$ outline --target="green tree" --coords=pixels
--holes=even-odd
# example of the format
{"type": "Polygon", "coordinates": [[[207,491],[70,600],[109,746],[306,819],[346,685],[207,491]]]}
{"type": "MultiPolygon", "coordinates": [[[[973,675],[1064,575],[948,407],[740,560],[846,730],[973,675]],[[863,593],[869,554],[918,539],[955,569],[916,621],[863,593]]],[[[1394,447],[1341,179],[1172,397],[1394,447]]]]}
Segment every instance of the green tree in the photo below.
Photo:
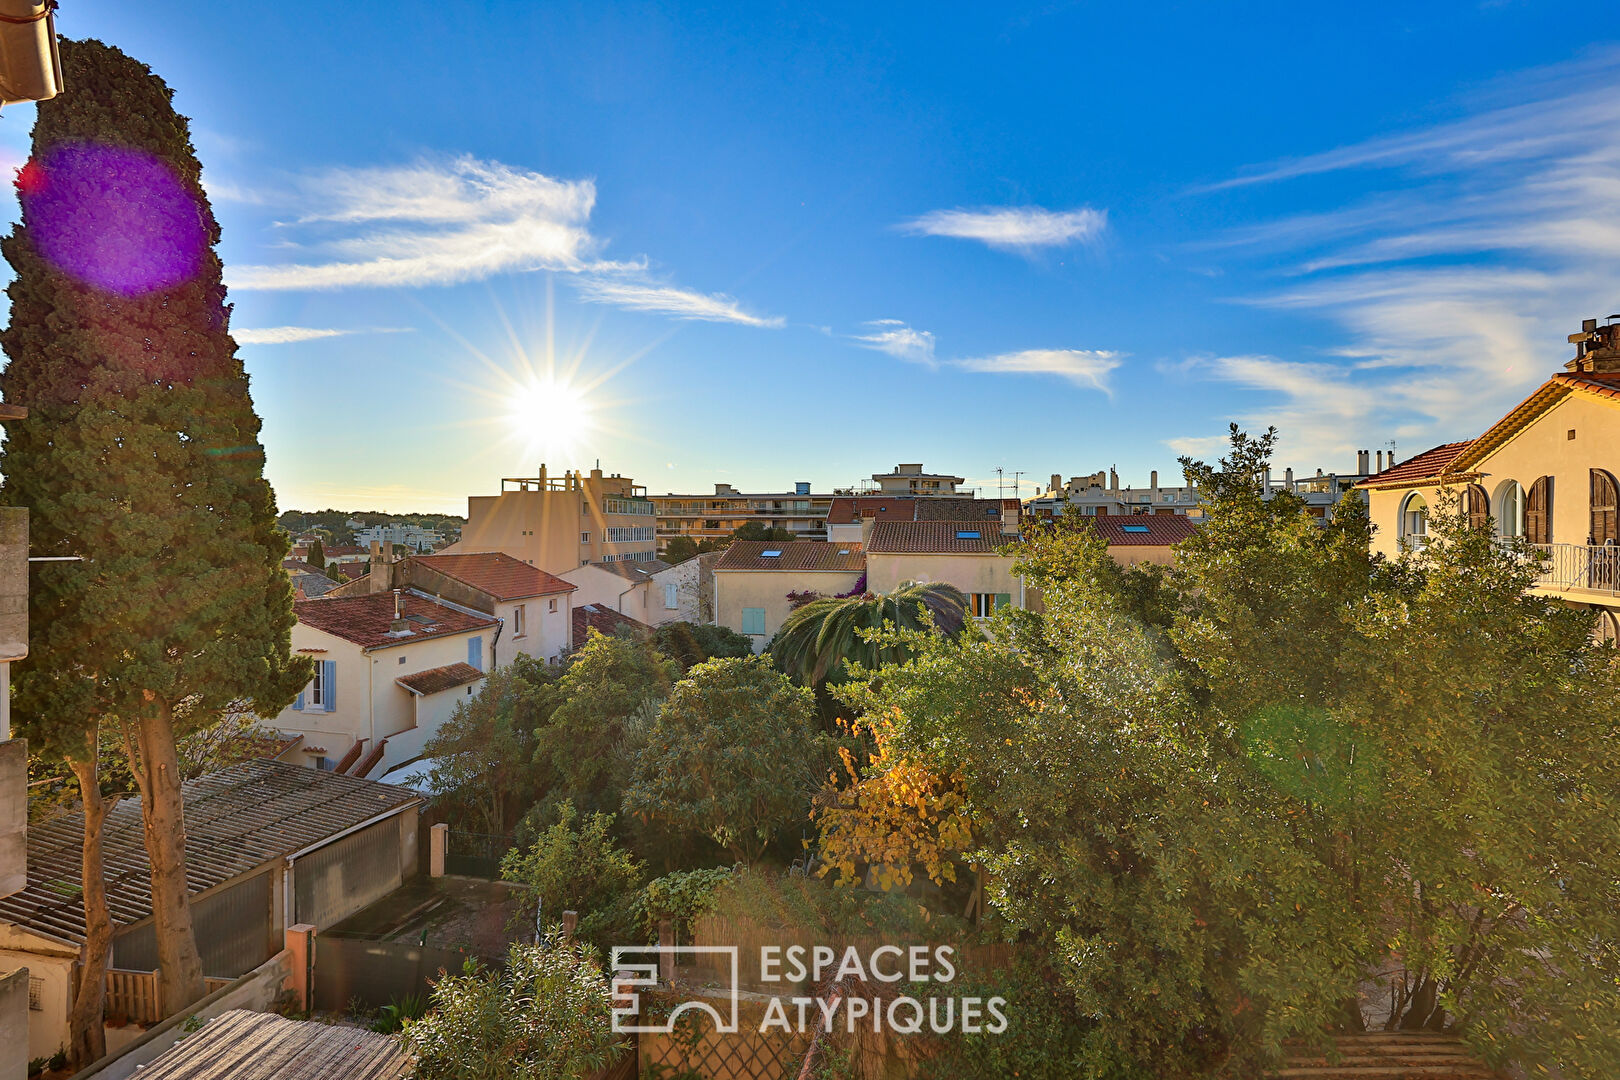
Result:
{"type": "Polygon", "coordinates": [[[1084,1014],[1095,1018],[1083,1055],[1095,1075],[1250,1076],[1278,1060],[1282,1040],[1365,1020],[1356,990],[1370,972],[1395,972],[1378,997],[1394,999],[1388,1027],[1437,1027],[1457,1018],[1490,1055],[1569,1075],[1607,1075],[1620,1066],[1619,897],[1611,854],[1620,849],[1620,757],[1610,705],[1620,691],[1613,650],[1590,644],[1590,615],[1529,593],[1536,560],[1443,513],[1431,520],[1432,543],[1390,565],[1368,556],[1366,516],[1348,499],[1326,527],[1285,496],[1263,499],[1258,481],[1271,442],[1234,433],[1232,454],[1215,467],[1187,462],[1209,514],[1150,604],[1123,579],[1090,529],[1048,535],[1024,552],[1022,572],[1040,582],[1046,611],[994,640],[917,635],[912,656],[843,693],[873,720],[889,720],[901,754],[962,778],[993,903],[1008,922],[1048,943],[1084,1014]]]}
{"type": "Polygon", "coordinates": [[[471,961],[462,974],[445,976],[434,983],[431,1012],[406,1026],[405,1039],[415,1058],[413,1075],[423,1080],[582,1080],[611,1064],[624,1047],[624,1040],[612,1030],[612,990],[588,949],[554,935],[538,945],[512,944],[504,967],[490,971],[471,961]]]}
{"type": "Polygon", "coordinates": [[[309,544],[305,561],[318,570],[324,570],[326,563],[324,548],[320,539],[316,538],[309,544]]]}
{"type": "Polygon", "coordinates": [[[904,630],[930,626],[949,636],[959,634],[968,622],[968,600],[961,591],[945,583],[909,583],[884,596],[824,597],[791,611],[774,637],[769,650],[783,670],[803,685],[811,686],[840,679],[847,663],[856,662],[869,669],[901,658],[906,650],[901,638],[872,641],[868,635],[889,625],[904,630]]]}
{"type": "MultiPolygon", "coordinates": [[[[229,313],[214,246],[220,233],[202,189],[186,123],[172,108],[170,89],[144,65],[97,41],[62,42],[62,62],[74,91],[39,105],[30,163],[19,177],[23,219],[0,246],[13,269],[10,324],[0,337],[9,362],[0,380],[6,400],[29,406],[29,419],[11,425],[0,462],[6,503],[31,508],[36,553],[79,556],[84,561],[45,564],[30,589],[38,613],[29,658],[19,667],[18,714],[32,716],[35,729],[87,732],[91,723],[117,724],[140,792],[166,1014],[202,996],[203,980],[188,904],[177,736],[212,723],[235,701],[271,716],[290,702],[311,673],[307,659],[290,657],[292,588],[280,565],[288,547],[275,519],[248,382],[227,329],[229,313]]],[[[77,760],[94,748],[77,734],[62,747],[77,760]]]]}
{"type": "Polygon", "coordinates": [[[756,860],[776,833],[789,823],[803,819],[830,759],[830,749],[816,728],[813,692],[796,685],[771,667],[767,656],[708,661],[695,667],[671,691],[649,732],[624,801],[626,812],[708,836],[742,861],[756,860]]]}
{"type": "Polygon", "coordinates": [[[637,939],[638,902],[645,869],[613,836],[613,815],[598,813],[579,816],[570,802],[563,802],[556,812],[554,823],[540,831],[528,848],[509,851],[502,861],[502,878],[529,887],[547,923],[559,923],[563,911],[572,910],[580,914],[577,932],[582,939],[604,947],[637,939]]]}
{"type": "Polygon", "coordinates": [[[698,542],[687,536],[677,536],[669,539],[660,553],[660,559],[672,565],[680,563],[692,558],[699,554],[698,542]]]}
{"type": "Polygon", "coordinates": [[[556,686],[561,702],[536,732],[535,762],[541,781],[545,808],[554,808],[567,799],[583,812],[618,813],[622,793],[642,736],[639,716],[666,696],[677,675],[677,666],[657,652],[642,636],[604,636],[593,629],[556,686]]]}
{"type": "Polygon", "coordinates": [[[768,526],[759,521],[749,521],[733,530],[730,538],[734,540],[751,541],[791,541],[797,538],[795,534],[784,528],[768,526]]]}
{"type": "Polygon", "coordinates": [[[459,703],[422,752],[434,764],[426,782],[436,801],[456,820],[467,821],[488,834],[506,834],[540,795],[534,767],[535,731],[548,720],[558,701],[557,677],[546,664],[520,653],[508,664],[489,673],[477,694],[459,703]]]}

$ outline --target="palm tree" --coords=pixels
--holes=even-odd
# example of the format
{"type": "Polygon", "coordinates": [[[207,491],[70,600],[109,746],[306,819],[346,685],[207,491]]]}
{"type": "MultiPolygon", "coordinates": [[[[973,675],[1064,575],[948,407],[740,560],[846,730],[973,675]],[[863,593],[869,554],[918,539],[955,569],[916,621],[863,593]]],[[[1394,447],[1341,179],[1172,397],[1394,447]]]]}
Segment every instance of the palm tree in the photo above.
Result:
{"type": "Polygon", "coordinates": [[[814,687],[851,660],[870,668],[885,662],[906,659],[906,647],[893,643],[877,644],[863,639],[858,631],[882,629],[886,624],[904,630],[921,630],[931,622],[934,629],[954,638],[968,622],[968,599],[962,591],[948,584],[907,582],[887,595],[866,594],[849,597],[824,597],[798,608],[787,617],[769,647],[779,667],[803,685],[814,687]]]}

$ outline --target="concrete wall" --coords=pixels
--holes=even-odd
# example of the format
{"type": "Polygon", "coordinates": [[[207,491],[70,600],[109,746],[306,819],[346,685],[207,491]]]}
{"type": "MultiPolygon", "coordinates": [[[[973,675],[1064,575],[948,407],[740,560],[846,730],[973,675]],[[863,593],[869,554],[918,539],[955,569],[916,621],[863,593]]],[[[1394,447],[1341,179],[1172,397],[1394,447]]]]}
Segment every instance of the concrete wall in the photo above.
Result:
{"type": "Polygon", "coordinates": [[[1176,559],[1170,546],[1140,545],[1118,545],[1107,547],[1108,554],[1118,563],[1124,567],[1144,563],[1166,566],[1172,565],[1176,559]]]}
{"type": "Polygon", "coordinates": [[[501,602],[496,605],[496,616],[504,622],[498,660],[500,665],[505,665],[519,652],[543,661],[550,661],[569,650],[571,626],[571,602],[570,593],[525,598],[519,601],[501,602]],[[524,635],[516,634],[516,611],[519,606],[524,607],[524,635]]]}
{"type": "Polygon", "coordinates": [[[580,566],[559,576],[578,587],[571,597],[572,606],[576,608],[589,604],[597,604],[653,626],[670,620],[664,610],[662,589],[654,598],[651,581],[633,582],[598,566],[580,566]]]}
{"type": "Polygon", "coordinates": [[[25,1080],[29,1059],[29,972],[25,969],[18,969],[0,977],[0,1080],[25,1080]]]}
{"type": "Polygon", "coordinates": [[[28,1010],[28,980],[23,980],[24,1007],[25,1013],[27,1058],[50,1057],[68,1044],[67,1018],[71,1003],[72,972],[76,957],[49,955],[10,947],[0,949],[0,971],[15,972],[26,968],[28,978],[38,980],[40,1009],[28,1010]]]}
{"type": "Polygon", "coordinates": [[[1012,574],[1014,558],[993,554],[884,554],[867,551],[868,589],[875,593],[888,593],[907,581],[948,583],[970,595],[977,593],[1007,593],[1014,606],[1023,606],[1022,582],[1012,574]]]}
{"type": "Polygon", "coordinates": [[[764,635],[749,635],[756,653],[763,651],[786,617],[793,609],[787,598],[789,592],[814,591],[824,596],[847,592],[860,580],[861,572],[851,571],[724,570],[715,572],[715,623],[741,633],[743,608],[760,608],[764,610],[764,635]]]}

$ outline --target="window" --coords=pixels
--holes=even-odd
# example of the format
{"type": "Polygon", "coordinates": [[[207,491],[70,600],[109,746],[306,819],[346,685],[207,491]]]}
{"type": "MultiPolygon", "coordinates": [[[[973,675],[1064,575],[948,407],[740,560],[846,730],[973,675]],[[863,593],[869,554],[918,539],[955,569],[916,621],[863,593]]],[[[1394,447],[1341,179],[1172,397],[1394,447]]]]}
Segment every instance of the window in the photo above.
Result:
{"type": "Polygon", "coordinates": [[[29,987],[28,1008],[32,1011],[43,1011],[44,978],[39,976],[29,976],[29,987]]]}
{"type": "Polygon", "coordinates": [[[514,637],[521,637],[525,635],[526,605],[517,605],[514,610],[513,621],[513,631],[514,637]]]}
{"type": "Polygon", "coordinates": [[[992,617],[995,611],[1010,604],[1010,593],[975,593],[971,595],[973,617],[978,618],[987,618],[992,617]]]}
{"type": "Polygon", "coordinates": [[[312,707],[324,708],[326,695],[326,663],[317,661],[314,668],[314,676],[310,685],[308,704],[312,707]]]}
{"type": "Polygon", "coordinates": [[[611,526],[606,529],[606,543],[626,543],[651,541],[655,539],[655,526],[611,526]]]}
{"type": "Polygon", "coordinates": [[[1121,527],[1122,531],[1130,533],[1143,534],[1150,532],[1150,527],[1143,525],[1125,525],[1121,527]]]}
{"type": "Polygon", "coordinates": [[[1422,546],[1427,541],[1427,510],[1426,501],[1418,493],[1411,493],[1402,504],[1400,520],[1400,536],[1412,546],[1422,546]]]}
{"type": "Polygon", "coordinates": [[[481,672],[484,668],[481,636],[476,636],[468,639],[468,656],[467,663],[481,672]]]}
{"type": "Polygon", "coordinates": [[[548,611],[554,613],[558,611],[558,600],[554,598],[549,600],[548,605],[548,611]]]}
{"type": "Polygon", "coordinates": [[[774,550],[766,550],[761,552],[761,558],[778,558],[782,555],[782,551],[773,549],[774,550]]]}
{"type": "Polygon", "coordinates": [[[752,635],[763,636],[765,632],[765,608],[743,608],[741,614],[741,633],[745,635],[752,635]]]}
{"type": "Polygon", "coordinates": [[[956,531],[956,539],[962,540],[969,539],[981,539],[981,535],[980,531],[956,531]]]}
{"type": "Polygon", "coordinates": [[[664,583],[664,605],[667,610],[674,610],[678,608],[678,588],[676,583],[672,582],[664,583]]]}
{"type": "Polygon", "coordinates": [[[406,662],[406,656],[402,655],[398,657],[397,664],[400,665],[404,665],[406,662]]]}
{"type": "Polygon", "coordinates": [[[1524,515],[1525,493],[1521,485],[1516,480],[1507,480],[1499,487],[1495,505],[1495,513],[1498,535],[1504,538],[1515,538],[1524,535],[1524,515]]]}
{"type": "Polygon", "coordinates": [[[324,771],[333,771],[334,765],[331,759],[325,756],[315,757],[314,766],[317,770],[324,771]]]}
{"type": "Polygon", "coordinates": [[[591,535],[589,531],[582,531],[580,535],[580,543],[589,543],[591,535]]]}

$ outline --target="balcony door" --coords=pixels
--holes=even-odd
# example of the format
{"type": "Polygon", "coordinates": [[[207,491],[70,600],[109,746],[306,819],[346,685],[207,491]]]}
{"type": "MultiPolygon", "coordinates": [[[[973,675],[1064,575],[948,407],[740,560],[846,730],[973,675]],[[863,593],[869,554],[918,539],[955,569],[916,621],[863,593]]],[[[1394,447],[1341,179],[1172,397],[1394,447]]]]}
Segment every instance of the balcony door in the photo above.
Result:
{"type": "Polygon", "coordinates": [[[1617,484],[1614,476],[1604,469],[1590,469],[1590,523],[1589,544],[1597,546],[1620,544],[1620,533],[1617,529],[1617,484]]]}

